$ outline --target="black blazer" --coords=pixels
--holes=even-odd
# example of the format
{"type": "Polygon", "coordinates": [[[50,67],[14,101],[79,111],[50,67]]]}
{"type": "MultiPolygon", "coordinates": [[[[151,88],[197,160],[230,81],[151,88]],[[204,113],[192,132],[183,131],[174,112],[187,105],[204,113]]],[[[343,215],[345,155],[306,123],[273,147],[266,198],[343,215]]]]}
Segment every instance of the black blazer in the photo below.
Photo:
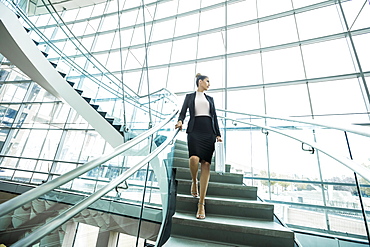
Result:
{"type": "MultiPolygon", "coordinates": [[[[185,99],[181,110],[179,116],[178,121],[180,121],[184,122],[184,120],[186,116],[187,109],[189,109],[190,117],[186,133],[187,132],[188,133],[192,132],[194,126],[195,118],[195,100],[196,92],[188,94],[187,94],[185,99]]],[[[221,136],[218,123],[215,107],[214,101],[212,97],[205,94],[205,96],[208,101],[210,105],[210,115],[212,120],[212,124],[213,132],[214,132],[216,136],[221,136]]]]}

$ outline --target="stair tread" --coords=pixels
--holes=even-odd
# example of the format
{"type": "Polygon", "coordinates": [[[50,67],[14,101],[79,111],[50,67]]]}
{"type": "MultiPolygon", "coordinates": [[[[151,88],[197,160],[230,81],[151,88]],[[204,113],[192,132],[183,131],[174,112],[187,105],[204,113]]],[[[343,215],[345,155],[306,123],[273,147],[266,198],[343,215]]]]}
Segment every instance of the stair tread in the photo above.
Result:
{"type": "MultiPolygon", "coordinates": [[[[190,172],[188,167],[177,167],[174,165],[173,164],[173,168],[175,168],[181,172],[185,171],[189,172],[189,179],[191,178],[190,176],[190,172]]],[[[221,174],[223,175],[221,176],[243,176],[242,174],[236,173],[230,173],[226,172],[221,174]]],[[[212,177],[212,174],[220,174],[219,172],[213,171],[211,170],[210,172],[212,177]]],[[[200,167],[199,169],[199,173],[201,171],[200,167]]]]}
{"type": "MultiPolygon", "coordinates": [[[[186,156],[187,157],[175,156],[180,154],[178,154],[178,153],[174,155],[173,160],[175,162],[184,162],[188,163],[189,162],[189,158],[187,153],[186,156]]],[[[214,166],[215,161],[215,157],[213,156],[211,160],[211,164],[209,165],[214,166]]],[[[179,166],[182,167],[184,166],[179,166]]],[[[182,155],[184,155],[183,153],[182,155]]]]}
{"type": "MultiPolygon", "coordinates": [[[[234,189],[249,190],[253,191],[257,191],[257,187],[253,186],[249,186],[241,184],[232,184],[228,183],[214,182],[210,181],[208,185],[208,187],[218,187],[234,189]]],[[[190,186],[191,180],[181,179],[180,179],[175,179],[180,183],[189,184],[190,186]]]]}
{"type": "MultiPolygon", "coordinates": [[[[252,208],[252,207],[261,208],[273,208],[274,206],[273,204],[264,202],[262,201],[243,199],[227,198],[220,196],[206,196],[206,205],[215,204],[219,205],[226,204],[232,206],[232,205],[237,206],[242,206],[242,204],[246,204],[244,206],[252,208]]],[[[198,200],[197,198],[193,198],[191,195],[187,195],[179,194],[176,196],[181,200],[187,200],[185,201],[194,200],[198,200]]]]}
{"type": "Polygon", "coordinates": [[[251,218],[244,218],[221,215],[206,214],[206,218],[202,220],[196,219],[194,214],[183,212],[176,212],[173,217],[173,220],[178,224],[176,221],[180,221],[188,225],[193,225],[197,227],[204,227],[218,229],[223,229],[226,231],[230,230],[233,231],[245,232],[268,236],[278,236],[284,238],[291,238],[295,234],[291,230],[273,221],[251,218]]]}
{"type": "MultiPolygon", "coordinates": [[[[167,246],[186,247],[188,246],[195,247],[235,247],[235,245],[218,242],[212,242],[204,240],[198,239],[195,240],[181,236],[173,235],[175,236],[171,236],[168,240],[163,246],[167,246]]],[[[244,247],[248,247],[250,246],[244,245],[239,245],[237,246],[244,247]]]]}

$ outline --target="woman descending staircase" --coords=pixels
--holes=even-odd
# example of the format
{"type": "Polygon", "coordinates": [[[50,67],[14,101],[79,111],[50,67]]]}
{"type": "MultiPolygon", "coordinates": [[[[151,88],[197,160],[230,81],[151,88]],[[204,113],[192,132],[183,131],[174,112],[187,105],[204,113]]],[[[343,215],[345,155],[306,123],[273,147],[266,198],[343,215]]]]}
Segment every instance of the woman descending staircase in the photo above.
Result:
{"type": "Polygon", "coordinates": [[[206,219],[200,220],[195,217],[197,208],[198,198],[193,198],[190,193],[191,179],[188,164],[188,159],[187,146],[186,142],[177,140],[175,144],[175,148],[173,160],[173,167],[176,168],[176,178],[178,185],[176,203],[176,211],[172,218],[172,223],[171,236],[164,246],[169,247],[177,246],[175,247],[190,246],[194,247],[201,246],[213,247],[222,246],[244,246],[285,247],[294,246],[294,233],[290,230],[279,224],[273,221],[273,216],[274,206],[263,202],[257,201],[257,188],[243,185],[243,174],[235,174],[227,172],[223,174],[219,174],[214,171],[214,164],[211,165],[211,175],[206,200],[206,219]]]}

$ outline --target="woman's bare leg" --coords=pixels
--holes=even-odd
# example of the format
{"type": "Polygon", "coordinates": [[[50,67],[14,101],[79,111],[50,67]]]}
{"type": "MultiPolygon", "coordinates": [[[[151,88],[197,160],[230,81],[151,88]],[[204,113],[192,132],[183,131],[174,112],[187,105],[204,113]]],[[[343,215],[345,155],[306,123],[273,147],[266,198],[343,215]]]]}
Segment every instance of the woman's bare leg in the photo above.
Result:
{"type": "Polygon", "coordinates": [[[189,166],[192,179],[191,194],[195,197],[199,196],[198,195],[198,187],[197,180],[198,172],[199,166],[198,168],[199,162],[199,157],[195,156],[191,156],[189,159],[189,166]]]}
{"type": "Polygon", "coordinates": [[[207,191],[210,175],[210,163],[207,162],[203,160],[201,162],[201,166],[200,185],[200,195],[198,207],[197,218],[202,219],[206,218],[205,217],[205,208],[204,210],[205,203],[205,199],[207,191]]]}

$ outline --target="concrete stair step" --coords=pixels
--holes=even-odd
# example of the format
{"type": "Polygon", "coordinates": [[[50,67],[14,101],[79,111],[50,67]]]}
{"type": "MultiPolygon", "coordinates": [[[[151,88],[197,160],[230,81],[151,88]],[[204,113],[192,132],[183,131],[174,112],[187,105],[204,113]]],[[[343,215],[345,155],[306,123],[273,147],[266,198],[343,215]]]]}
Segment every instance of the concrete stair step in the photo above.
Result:
{"type": "Polygon", "coordinates": [[[188,147],[187,144],[183,145],[184,144],[179,144],[176,142],[175,141],[174,148],[175,150],[182,151],[186,151],[186,152],[188,151],[188,147]]]}
{"type": "MultiPolygon", "coordinates": [[[[230,173],[226,173],[220,174],[214,171],[210,171],[210,182],[228,183],[235,184],[243,184],[243,176],[242,174],[230,173]]],[[[183,179],[190,180],[191,178],[189,168],[185,168],[180,167],[176,168],[176,179],[183,179]]],[[[198,179],[199,181],[200,171],[199,169],[198,175],[198,179]]]]}
{"type": "Polygon", "coordinates": [[[185,146],[187,147],[187,141],[183,141],[178,139],[175,141],[175,147],[179,147],[178,146],[180,147],[185,146]]]}
{"type": "MultiPolygon", "coordinates": [[[[180,236],[171,236],[168,240],[163,246],[164,247],[213,247],[235,247],[235,245],[226,243],[217,242],[217,243],[209,241],[196,239],[196,240],[180,236]]],[[[251,246],[243,245],[237,245],[240,247],[249,247],[251,246]]]]}
{"type": "MultiPolygon", "coordinates": [[[[242,199],[257,200],[257,187],[250,186],[246,186],[242,184],[230,184],[214,182],[209,182],[207,192],[207,196],[220,196],[237,199],[242,199]]],[[[177,179],[178,183],[177,193],[186,195],[190,193],[191,187],[191,180],[185,179],[177,179]]]]}
{"type": "MultiPolygon", "coordinates": [[[[273,221],[273,215],[274,205],[254,200],[249,200],[233,199],[208,196],[207,194],[206,201],[206,207],[205,205],[206,214],[217,215],[221,215],[237,217],[242,221],[241,217],[246,218],[253,218],[261,220],[266,220],[273,221]]],[[[176,203],[176,212],[184,212],[191,213],[195,215],[197,208],[199,199],[195,198],[190,195],[177,194],[176,203]]]]}
{"type": "MultiPolygon", "coordinates": [[[[173,157],[173,167],[176,167],[189,168],[189,160],[188,156],[187,158],[175,157],[177,156],[173,157]]],[[[215,162],[211,163],[211,170],[215,171],[215,167],[214,163],[215,162]]],[[[200,168],[200,163],[199,166],[200,168]]]]}
{"type": "Polygon", "coordinates": [[[241,219],[237,217],[224,216],[220,215],[214,215],[207,213],[206,219],[200,220],[195,218],[195,213],[191,213],[176,212],[173,218],[171,236],[179,235],[193,239],[207,240],[217,242],[227,243],[232,246],[257,246],[280,247],[294,247],[294,233],[288,229],[272,221],[249,219],[241,219]]]}
{"type": "MultiPolygon", "coordinates": [[[[188,168],[189,166],[189,159],[188,157],[184,158],[173,156],[175,157],[169,157],[174,163],[173,162],[173,167],[181,167],[188,168]]],[[[227,164],[225,164],[225,173],[230,173],[231,165],[227,164]]],[[[212,160],[211,167],[210,167],[212,171],[215,171],[215,167],[214,158],[212,160]]]]}
{"type": "MultiPolygon", "coordinates": [[[[186,150],[179,150],[175,149],[174,151],[174,155],[173,156],[177,158],[182,158],[187,160],[188,162],[189,158],[189,155],[187,147],[186,150]]],[[[215,158],[215,156],[213,156],[211,162],[213,165],[215,158]]]]}

